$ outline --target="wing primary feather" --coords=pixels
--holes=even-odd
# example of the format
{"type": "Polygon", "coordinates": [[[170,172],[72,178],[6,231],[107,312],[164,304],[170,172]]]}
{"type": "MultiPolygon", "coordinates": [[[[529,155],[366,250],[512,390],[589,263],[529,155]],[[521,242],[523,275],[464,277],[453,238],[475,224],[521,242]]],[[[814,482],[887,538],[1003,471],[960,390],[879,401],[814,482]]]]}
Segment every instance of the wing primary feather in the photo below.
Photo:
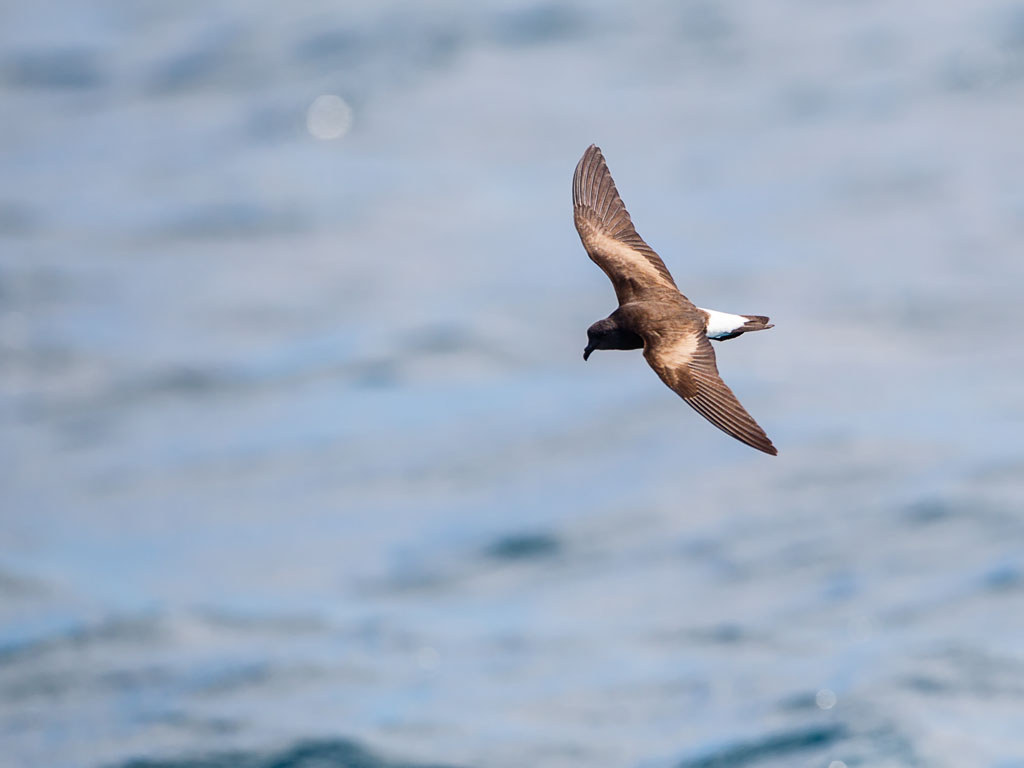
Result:
{"type": "Polygon", "coordinates": [[[589,203],[588,196],[589,198],[597,167],[595,160],[597,154],[595,145],[594,150],[588,150],[588,154],[586,159],[585,172],[581,194],[581,199],[585,204],[589,203]]]}

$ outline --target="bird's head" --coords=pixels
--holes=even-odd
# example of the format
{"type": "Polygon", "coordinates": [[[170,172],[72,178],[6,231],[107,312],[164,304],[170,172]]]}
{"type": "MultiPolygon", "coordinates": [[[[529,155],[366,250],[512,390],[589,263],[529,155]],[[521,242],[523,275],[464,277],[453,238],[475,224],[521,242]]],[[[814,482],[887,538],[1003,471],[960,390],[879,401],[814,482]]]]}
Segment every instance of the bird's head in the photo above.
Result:
{"type": "Polygon", "coordinates": [[[584,351],[583,357],[585,361],[589,358],[590,354],[596,349],[604,348],[602,343],[616,328],[615,323],[608,318],[605,318],[594,323],[587,329],[588,343],[584,351]]]}

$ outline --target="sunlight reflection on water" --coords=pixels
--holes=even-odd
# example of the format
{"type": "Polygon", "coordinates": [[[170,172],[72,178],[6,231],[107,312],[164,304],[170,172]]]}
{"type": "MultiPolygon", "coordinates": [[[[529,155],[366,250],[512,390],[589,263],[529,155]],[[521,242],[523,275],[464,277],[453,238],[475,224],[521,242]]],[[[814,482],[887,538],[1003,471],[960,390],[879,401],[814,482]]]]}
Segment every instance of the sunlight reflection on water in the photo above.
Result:
{"type": "Polygon", "coordinates": [[[329,140],[341,138],[350,130],[353,120],[353,112],[350,106],[341,97],[331,94],[325,94],[314,99],[307,112],[307,127],[311,135],[322,140],[329,140]]]}

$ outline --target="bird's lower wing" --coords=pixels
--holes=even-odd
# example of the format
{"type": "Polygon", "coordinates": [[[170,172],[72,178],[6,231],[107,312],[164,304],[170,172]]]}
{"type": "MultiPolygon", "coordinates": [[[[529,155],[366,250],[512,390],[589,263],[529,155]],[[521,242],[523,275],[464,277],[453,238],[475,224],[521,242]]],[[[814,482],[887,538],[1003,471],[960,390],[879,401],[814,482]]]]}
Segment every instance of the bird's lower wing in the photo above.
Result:
{"type": "Polygon", "coordinates": [[[714,350],[704,333],[686,333],[666,334],[645,338],[644,356],[661,379],[709,422],[736,439],[756,449],[775,456],[778,452],[764,431],[748,413],[718,374],[714,350]]]}

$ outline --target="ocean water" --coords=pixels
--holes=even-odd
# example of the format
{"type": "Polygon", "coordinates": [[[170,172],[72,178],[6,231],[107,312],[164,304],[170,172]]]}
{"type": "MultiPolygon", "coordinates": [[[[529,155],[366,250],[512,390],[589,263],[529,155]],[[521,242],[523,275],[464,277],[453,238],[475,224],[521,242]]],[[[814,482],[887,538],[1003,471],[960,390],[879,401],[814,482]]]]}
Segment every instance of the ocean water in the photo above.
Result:
{"type": "Polygon", "coordinates": [[[943,768],[1024,766],[1024,357],[1020,319],[1024,266],[1024,12],[1022,2],[597,1],[461,3],[457,2],[50,2],[0,5],[0,765],[60,768],[340,767],[943,768]],[[716,346],[721,372],[781,451],[774,459],[713,430],[660,383],[635,350],[582,357],[586,327],[616,306],[607,278],[585,257],[571,222],[570,179],[588,144],[600,144],[636,225],[698,305],[771,316],[776,328],[716,346]]]}

